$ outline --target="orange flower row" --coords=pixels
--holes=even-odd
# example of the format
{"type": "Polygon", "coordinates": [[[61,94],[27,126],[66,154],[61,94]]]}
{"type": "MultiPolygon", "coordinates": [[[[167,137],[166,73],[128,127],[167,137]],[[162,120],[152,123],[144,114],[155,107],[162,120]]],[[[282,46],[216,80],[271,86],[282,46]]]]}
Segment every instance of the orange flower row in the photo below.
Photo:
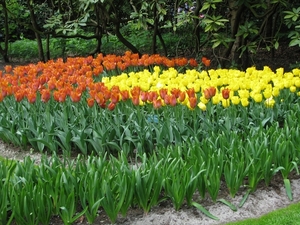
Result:
{"type": "Polygon", "coordinates": [[[164,66],[169,67],[181,67],[185,66],[198,67],[198,62],[194,59],[180,58],[176,58],[170,59],[166,57],[155,54],[151,55],[145,54],[140,57],[138,54],[134,54],[127,50],[123,56],[112,55],[108,55],[104,56],[105,55],[100,54],[93,60],[86,60],[87,64],[92,66],[95,68],[101,68],[97,72],[101,73],[103,69],[109,71],[117,69],[123,71],[129,67],[140,67],[138,66],[146,67],[156,65],[164,66]]]}
{"type": "MultiPolygon", "coordinates": [[[[50,60],[46,63],[29,64],[29,65],[13,67],[9,65],[5,66],[5,71],[0,71],[0,102],[8,95],[13,95],[18,102],[25,98],[31,103],[35,103],[37,93],[40,93],[42,102],[48,102],[52,95],[54,100],[60,102],[64,102],[68,96],[74,102],[80,101],[84,91],[88,91],[88,105],[92,106],[95,102],[102,107],[106,107],[109,103],[111,110],[120,99],[125,100],[132,98],[134,104],[138,103],[140,99],[143,101],[153,102],[157,101],[156,93],[144,93],[145,97],[124,91],[120,91],[117,87],[110,90],[101,82],[96,81],[97,77],[105,70],[111,70],[118,69],[123,70],[131,66],[137,67],[139,66],[160,65],[168,67],[179,66],[190,66],[194,67],[198,65],[196,59],[177,58],[171,59],[158,55],[144,55],[140,57],[138,54],[133,54],[130,52],[125,52],[124,56],[108,55],[99,54],[97,57],[82,57],[68,58],[66,62],[61,59],[55,60],[50,60]]],[[[175,105],[178,99],[183,102],[186,93],[180,93],[174,90],[174,93],[169,94],[165,93],[163,97],[160,97],[164,104],[171,105],[175,105]]]]}

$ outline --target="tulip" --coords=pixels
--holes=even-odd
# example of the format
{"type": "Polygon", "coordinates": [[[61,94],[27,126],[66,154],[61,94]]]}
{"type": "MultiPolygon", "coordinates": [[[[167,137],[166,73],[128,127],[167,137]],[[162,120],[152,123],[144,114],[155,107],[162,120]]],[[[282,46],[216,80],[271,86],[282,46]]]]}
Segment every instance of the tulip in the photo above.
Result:
{"type": "Polygon", "coordinates": [[[125,100],[129,99],[130,95],[129,97],[129,91],[127,90],[122,90],[124,91],[120,91],[121,97],[123,101],[127,101],[125,100]]]}
{"type": "Polygon", "coordinates": [[[148,92],[141,91],[140,96],[140,97],[143,102],[147,102],[148,98],[148,92]]]}
{"type": "Polygon", "coordinates": [[[87,103],[89,107],[93,107],[95,100],[92,98],[88,98],[87,101],[87,103]]]}
{"type": "Polygon", "coordinates": [[[185,92],[181,92],[179,96],[179,101],[182,102],[184,101],[186,97],[186,93],[185,92]]]}
{"type": "Polygon", "coordinates": [[[81,97],[81,93],[76,91],[71,91],[70,96],[70,97],[73,103],[74,101],[75,103],[80,101],[81,97]]]}
{"type": "Polygon", "coordinates": [[[249,104],[248,98],[241,98],[241,103],[243,107],[247,107],[249,104]]]}
{"type": "Polygon", "coordinates": [[[153,107],[156,109],[160,108],[162,105],[162,100],[160,99],[157,99],[153,100],[153,107]]]}
{"type": "Polygon", "coordinates": [[[200,102],[199,101],[198,106],[202,111],[206,111],[206,105],[202,102],[200,102]]]}
{"type": "Polygon", "coordinates": [[[10,65],[6,65],[4,68],[6,73],[10,73],[12,70],[12,66],[10,65]]]}
{"type": "Polygon", "coordinates": [[[110,102],[108,106],[107,107],[110,111],[114,110],[116,106],[116,105],[114,102],[110,102]]]}
{"type": "Polygon", "coordinates": [[[168,94],[168,90],[164,88],[162,89],[160,89],[159,92],[161,98],[164,99],[167,94],[168,94]]]}
{"type": "Polygon", "coordinates": [[[191,109],[194,109],[197,105],[197,101],[196,97],[190,97],[189,100],[189,105],[191,109]]]}
{"type": "Polygon", "coordinates": [[[275,104],[275,99],[274,101],[273,97],[271,97],[265,100],[265,106],[269,108],[273,108],[275,104]]]}
{"type": "Polygon", "coordinates": [[[137,106],[139,105],[139,100],[140,102],[139,96],[133,96],[132,99],[133,104],[137,106]]]}
{"type": "Polygon", "coordinates": [[[209,67],[211,63],[211,60],[204,56],[203,55],[202,59],[201,59],[203,64],[207,67],[209,67]]]}
{"type": "Polygon", "coordinates": [[[208,88],[203,91],[204,93],[205,98],[209,100],[210,99],[214,96],[215,96],[216,92],[216,88],[214,87],[210,87],[208,88]]]}
{"type": "Polygon", "coordinates": [[[48,89],[45,89],[41,90],[41,101],[45,103],[48,102],[51,96],[50,90],[48,89]]]}
{"type": "Polygon", "coordinates": [[[224,99],[228,99],[230,96],[230,90],[226,88],[227,89],[223,89],[222,91],[222,95],[224,99]]]}

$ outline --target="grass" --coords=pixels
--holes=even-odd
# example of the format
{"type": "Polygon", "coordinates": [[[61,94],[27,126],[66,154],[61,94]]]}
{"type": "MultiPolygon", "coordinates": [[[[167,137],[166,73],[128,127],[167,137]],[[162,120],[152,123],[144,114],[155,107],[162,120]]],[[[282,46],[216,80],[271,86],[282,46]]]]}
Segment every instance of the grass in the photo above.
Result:
{"type": "Polygon", "coordinates": [[[258,218],[241,221],[237,222],[227,223],[227,225],[300,225],[300,203],[296,203],[289,206],[285,208],[274,211],[258,218]]]}

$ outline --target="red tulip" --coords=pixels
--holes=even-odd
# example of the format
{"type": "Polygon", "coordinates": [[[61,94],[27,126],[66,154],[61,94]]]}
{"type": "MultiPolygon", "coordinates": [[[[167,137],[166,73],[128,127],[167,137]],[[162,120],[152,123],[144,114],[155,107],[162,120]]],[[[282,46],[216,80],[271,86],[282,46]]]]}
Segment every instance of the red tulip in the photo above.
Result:
{"type": "Polygon", "coordinates": [[[153,107],[156,109],[160,108],[162,105],[162,100],[160,99],[157,99],[153,100],[153,107]]]}
{"type": "Polygon", "coordinates": [[[216,92],[216,88],[214,87],[210,87],[204,90],[204,97],[209,100],[210,99],[214,96],[215,96],[216,92]]]}
{"type": "Polygon", "coordinates": [[[114,110],[116,106],[116,104],[112,102],[111,101],[107,107],[110,111],[114,110]]]}
{"type": "Polygon", "coordinates": [[[230,90],[226,88],[227,89],[223,89],[222,91],[222,95],[224,99],[228,99],[230,95],[230,90]]]}

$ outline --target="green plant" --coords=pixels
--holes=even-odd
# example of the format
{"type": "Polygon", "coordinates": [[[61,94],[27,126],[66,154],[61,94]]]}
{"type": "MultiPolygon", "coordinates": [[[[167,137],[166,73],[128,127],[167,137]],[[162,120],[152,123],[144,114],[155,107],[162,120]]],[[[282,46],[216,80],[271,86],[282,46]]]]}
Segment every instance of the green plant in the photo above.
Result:
{"type": "Polygon", "coordinates": [[[158,161],[155,155],[150,159],[147,159],[145,153],[142,157],[142,163],[139,167],[135,169],[135,198],[139,206],[144,210],[144,214],[148,213],[152,207],[158,204],[164,181],[164,177],[160,175],[159,169],[164,161],[162,159],[158,161]]]}

